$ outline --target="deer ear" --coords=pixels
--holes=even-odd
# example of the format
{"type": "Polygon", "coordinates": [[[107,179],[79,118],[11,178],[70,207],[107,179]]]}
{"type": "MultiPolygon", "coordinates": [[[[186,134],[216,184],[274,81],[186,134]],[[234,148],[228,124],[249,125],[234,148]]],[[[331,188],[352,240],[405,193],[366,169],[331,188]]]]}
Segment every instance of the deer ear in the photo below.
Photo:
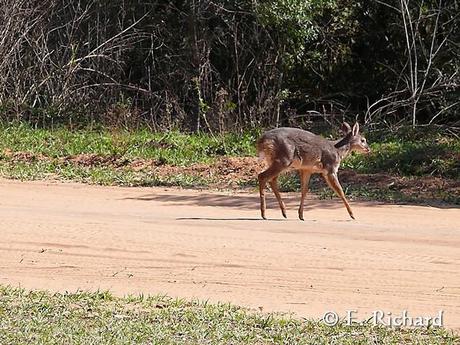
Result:
{"type": "Polygon", "coordinates": [[[343,122],[342,126],[341,127],[341,131],[345,134],[349,134],[347,133],[351,132],[351,127],[347,122],[343,122]]]}
{"type": "Polygon", "coordinates": [[[359,126],[358,122],[356,122],[353,127],[352,132],[353,136],[356,136],[359,132],[359,126]]]}

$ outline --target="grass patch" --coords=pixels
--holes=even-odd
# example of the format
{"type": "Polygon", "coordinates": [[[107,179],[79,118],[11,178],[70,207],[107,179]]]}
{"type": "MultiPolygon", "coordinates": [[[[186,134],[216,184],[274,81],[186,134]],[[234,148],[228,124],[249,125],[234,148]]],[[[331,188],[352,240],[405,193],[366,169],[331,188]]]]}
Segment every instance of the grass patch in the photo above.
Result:
{"type": "Polygon", "coordinates": [[[199,163],[212,164],[219,156],[255,156],[254,144],[257,133],[248,133],[243,135],[231,134],[220,136],[212,136],[204,134],[186,134],[177,132],[153,133],[147,130],[140,130],[135,132],[102,130],[94,131],[77,130],[73,131],[64,128],[52,129],[34,129],[24,123],[10,125],[0,124],[0,176],[13,179],[30,180],[51,178],[106,185],[137,186],[174,186],[189,187],[208,186],[215,182],[215,178],[198,176],[191,173],[171,173],[171,175],[157,174],[148,169],[133,169],[130,165],[91,164],[84,166],[60,159],[84,154],[100,157],[114,157],[117,161],[150,160],[156,164],[184,167],[199,163]],[[26,153],[26,159],[11,157],[10,153],[26,153]]]}
{"type": "Polygon", "coordinates": [[[244,344],[392,344],[457,344],[460,338],[450,331],[440,328],[396,329],[368,324],[348,326],[343,323],[330,328],[320,321],[302,320],[283,315],[255,313],[243,308],[226,304],[216,304],[194,301],[190,302],[161,296],[148,297],[144,296],[133,296],[125,298],[117,298],[106,292],[65,294],[51,294],[46,292],[28,291],[6,287],[0,287],[0,343],[5,344],[43,343],[50,344],[244,344]]]}
{"type": "MultiPolygon", "coordinates": [[[[372,175],[360,175],[356,174],[352,178],[346,177],[347,173],[344,177],[340,178],[342,187],[348,199],[381,201],[392,203],[425,204],[431,205],[444,204],[460,205],[460,196],[458,184],[453,180],[447,180],[437,179],[433,181],[429,178],[403,177],[384,175],[384,180],[396,180],[392,182],[378,182],[372,175]]],[[[319,199],[332,199],[338,197],[331,188],[329,188],[320,175],[313,175],[310,181],[309,187],[309,191],[318,196],[319,199]]],[[[287,173],[279,177],[279,183],[280,191],[285,192],[300,192],[300,182],[297,173],[287,173]]],[[[339,176],[343,175],[348,171],[339,171],[339,176]]],[[[254,182],[253,187],[257,186],[254,182]]]]}
{"type": "Polygon", "coordinates": [[[36,180],[52,178],[93,184],[106,185],[112,185],[132,187],[137,186],[177,186],[187,188],[206,186],[213,182],[213,179],[206,179],[194,175],[182,173],[166,176],[160,176],[148,171],[134,171],[128,168],[115,169],[109,166],[93,166],[87,167],[75,166],[71,164],[62,164],[56,161],[15,162],[10,160],[0,163],[0,176],[14,179],[25,180],[36,180]]]}
{"type": "MultiPolygon", "coordinates": [[[[232,186],[255,188],[257,184],[256,176],[261,167],[254,158],[226,161],[222,157],[255,157],[255,141],[260,133],[232,134],[214,136],[207,134],[186,134],[173,131],[166,133],[153,133],[147,130],[130,131],[101,129],[92,131],[86,130],[71,131],[65,128],[51,129],[34,129],[23,123],[10,124],[0,124],[0,176],[24,180],[52,178],[105,185],[207,187],[228,188],[232,186]]],[[[453,182],[460,180],[460,139],[452,134],[441,133],[430,128],[406,129],[394,132],[372,132],[367,134],[372,150],[370,155],[351,155],[344,160],[341,168],[361,174],[375,175],[384,174],[399,177],[398,183],[376,183],[368,177],[365,182],[362,175],[350,180],[342,180],[347,195],[362,199],[390,201],[419,202],[430,200],[460,204],[460,187],[453,182]],[[439,180],[430,182],[427,178],[432,176],[439,180]],[[439,179],[445,180],[446,184],[440,183],[439,179]],[[406,188],[412,184],[417,188],[406,188]],[[425,188],[424,184],[432,184],[425,188]]],[[[288,174],[280,177],[280,190],[285,191],[299,191],[299,182],[296,176],[288,174]]],[[[333,197],[331,192],[316,178],[311,185],[311,190],[323,198],[333,197]]]]}
{"type": "Polygon", "coordinates": [[[370,155],[351,155],[345,159],[342,165],[343,167],[352,169],[359,173],[388,173],[403,176],[421,176],[428,175],[454,179],[460,179],[460,138],[433,131],[431,128],[423,128],[416,131],[412,129],[406,129],[395,132],[385,133],[378,132],[369,134],[372,152],[370,155]]]}
{"type": "Polygon", "coordinates": [[[127,159],[152,159],[162,163],[178,166],[184,166],[194,163],[209,163],[219,156],[255,156],[255,149],[254,144],[258,135],[257,133],[247,133],[242,135],[230,134],[219,136],[213,136],[206,134],[186,134],[175,131],[164,133],[153,133],[147,130],[140,130],[133,132],[119,130],[115,131],[103,130],[96,131],[80,130],[71,131],[65,128],[52,129],[34,129],[24,123],[10,125],[0,124],[0,153],[9,150],[16,152],[25,152],[55,158],[83,154],[123,157],[127,159]]]}
{"type": "MultiPolygon", "coordinates": [[[[343,188],[347,196],[351,198],[366,200],[376,200],[388,202],[395,202],[433,204],[441,202],[460,205],[460,189],[454,185],[460,178],[460,139],[454,135],[439,132],[430,127],[417,129],[407,128],[392,132],[376,131],[367,135],[372,151],[371,155],[353,154],[347,157],[342,163],[341,170],[351,170],[361,175],[351,178],[341,178],[343,188]],[[384,182],[373,179],[369,175],[381,175],[393,176],[395,181],[384,182]],[[446,183],[438,183],[443,179],[446,183]]],[[[322,199],[328,199],[336,197],[333,191],[316,175],[312,177],[310,184],[310,190],[322,199]]],[[[279,180],[280,190],[285,192],[300,191],[300,181],[296,173],[288,173],[280,176],[279,180]]]]}

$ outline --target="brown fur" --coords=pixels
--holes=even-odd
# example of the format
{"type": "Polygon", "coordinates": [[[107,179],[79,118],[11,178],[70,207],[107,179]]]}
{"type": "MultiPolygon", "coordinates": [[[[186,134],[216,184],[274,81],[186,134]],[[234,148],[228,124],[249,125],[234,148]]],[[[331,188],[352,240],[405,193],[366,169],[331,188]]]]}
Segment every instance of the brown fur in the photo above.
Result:
{"type": "Polygon", "coordinates": [[[265,159],[269,167],[258,175],[260,197],[261,215],[265,220],[265,188],[268,181],[277,199],[284,217],[286,217],[286,210],[278,189],[277,180],[280,173],[289,169],[298,170],[301,180],[302,195],[299,210],[299,218],[303,220],[303,205],[311,174],[318,173],[322,174],[328,184],[341,198],[351,218],[355,219],[337,177],[337,172],[342,159],[352,151],[369,152],[369,147],[364,137],[359,134],[359,126],[357,122],[352,128],[345,122],[342,127],[344,137],[336,141],[331,141],[307,131],[295,128],[282,127],[265,132],[257,142],[256,146],[259,157],[265,159]]]}
{"type": "Polygon", "coordinates": [[[269,166],[273,162],[273,158],[275,155],[275,142],[269,139],[267,140],[262,139],[264,138],[260,138],[257,143],[257,152],[260,159],[265,159],[265,160],[269,166]]]}

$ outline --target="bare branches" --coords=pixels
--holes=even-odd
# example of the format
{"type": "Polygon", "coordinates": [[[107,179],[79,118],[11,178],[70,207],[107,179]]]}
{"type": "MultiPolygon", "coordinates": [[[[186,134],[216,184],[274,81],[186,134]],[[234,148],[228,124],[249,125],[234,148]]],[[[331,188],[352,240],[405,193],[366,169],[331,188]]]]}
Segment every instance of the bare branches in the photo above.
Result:
{"type": "MultiPolygon", "coordinates": [[[[401,21],[405,39],[406,49],[406,61],[400,69],[400,78],[408,81],[405,88],[390,93],[370,105],[366,113],[366,121],[372,121],[376,115],[381,116],[398,111],[397,109],[410,109],[411,122],[414,127],[417,123],[418,117],[421,111],[427,112],[428,107],[435,109],[427,122],[433,123],[437,118],[458,106],[458,102],[452,102],[447,98],[450,91],[460,90],[459,67],[458,63],[460,56],[458,47],[446,48],[447,43],[453,39],[455,25],[448,25],[458,14],[453,5],[439,0],[435,6],[430,8],[426,3],[417,1],[401,0],[399,9],[389,6],[400,14],[401,21]],[[451,56],[452,60],[452,64],[445,61],[446,56],[451,56]],[[442,53],[444,61],[437,58],[442,53]]],[[[392,66],[386,66],[390,70],[397,73],[392,66]]]]}
{"type": "Polygon", "coordinates": [[[109,91],[100,107],[94,101],[94,91],[99,90],[102,85],[110,86],[119,90],[128,89],[141,93],[142,87],[131,87],[121,79],[125,71],[125,61],[122,53],[149,37],[145,32],[135,30],[139,23],[149,15],[149,11],[145,11],[136,19],[124,21],[128,24],[123,27],[112,15],[110,6],[106,9],[108,13],[102,11],[98,1],[45,0],[41,1],[5,0],[0,6],[0,104],[10,104],[10,108],[15,109],[15,117],[28,119],[35,114],[41,113],[43,122],[47,121],[47,116],[58,118],[66,112],[76,114],[99,110],[103,111],[109,104],[116,103],[119,91],[109,91]]]}
{"type": "Polygon", "coordinates": [[[249,127],[270,127],[288,124],[309,126],[313,122],[337,122],[345,117],[364,116],[367,124],[406,120],[412,123],[438,123],[450,117],[459,109],[460,59],[458,3],[444,0],[354,1],[311,2],[290,7],[291,1],[277,0],[272,2],[215,0],[165,1],[117,0],[106,2],[95,0],[3,0],[0,4],[0,100],[1,118],[25,120],[43,124],[78,120],[85,123],[131,114],[154,129],[178,128],[197,131],[243,130],[249,127]]]}

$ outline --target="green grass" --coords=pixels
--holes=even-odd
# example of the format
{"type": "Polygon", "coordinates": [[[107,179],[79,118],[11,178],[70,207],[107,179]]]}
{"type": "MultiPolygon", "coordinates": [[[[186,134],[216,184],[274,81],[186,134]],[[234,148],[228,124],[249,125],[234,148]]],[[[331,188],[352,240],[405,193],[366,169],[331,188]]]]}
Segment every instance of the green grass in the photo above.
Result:
{"type": "Polygon", "coordinates": [[[460,338],[449,330],[432,327],[428,328],[394,329],[380,325],[376,326],[369,324],[348,326],[343,323],[333,327],[327,326],[321,321],[295,319],[289,315],[256,313],[243,308],[227,304],[214,304],[206,302],[178,300],[163,296],[132,296],[124,298],[117,298],[106,292],[90,293],[58,294],[36,291],[32,292],[0,286],[0,344],[208,344],[377,344],[458,344],[460,338]]]}
{"type": "MultiPolygon", "coordinates": [[[[232,134],[214,136],[207,134],[186,134],[175,131],[164,133],[153,133],[147,130],[140,130],[132,132],[122,130],[112,131],[107,129],[71,131],[65,128],[49,129],[34,129],[24,123],[5,124],[0,123],[0,176],[25,180],[52,178],[107,185],[140,186],[152,186],[159,185],[189,187],[205,187],[215,184],[218,176],[213,178],[197,176],[189,173],[172,174],[168,176],[158,176],[148,169],[135,170],[127,164],[118,166],[103,163],[86,166],[72,163],[61,158],[84,154],[89,154],[104,157],[113,157],[119,161],[152,160],[159,164],[183,167],[194,163],[211,164],[221,156],[255,156],[255,141],[260,133],[232,134]],[[15,160],[8,153],[24,152],[35,155],[32,159],[15,160]]],[[[453,180],[460,179],[460,139],[454,135],[440,132],[431,128],[423,128],[418,130],[406,129],[392,132],[386,131],[377,131],[366,134],[372,150],[370,155],[351,155],[344,160],[342,167],[366,174],[384,173],[411,178],[428,175],[453,180]]],[[[344,184],[347,194],[354,197],[365,199],[393,201],[416,201],[417,197],[404,195],[391,187],[354,184],[344,184]]],[[[298,177],[292,175],[285,175],[280,178],[281,191],[299,191],[298,177]]],[[[439,190],[433,193],[433,199],[451,203],[460,204],[460,195],[439,190]]],[[[323,186],[313,183],[311,189],[325,199],[331,197],[330,192],[323,186]]],[[[244,187],[256,187],[256,176],[251,180],[245,179],[242,183],[244,187]]]]}
{"type": "Polygon", "coordinates": [[[417,128],[405,127],[395,131],[377,131],[369,134],[369,139],[372,144],[372,148],[373,152],[367,160],[363,157],[352,156],[345,162],[344,166],[356,169],[360,172],[365,173],[376,173],[381,172],[392,173],[404,176],[415,176],[430,175],[455,179],[460,179],[460,137],[444,130],[440,130],[435,127],[427,127],[417,128]]]}
{"type": "MultiPolygon", "coordinates": [[[[194,163],[209,163],[219,156],[255,156],[255,144],[258,133],[247,133],[243,135],[229,134],[222,136],[213,136],[206,134],[185,134],[177,132],[153,133],[147,130],[140,130],[135,132],[102,130],[98,131],[70,130],[64,128],[54,129],[34,129],[23,123],[10,125],[0,124],[0,154],[5,150],[16,152],[28,152],[54,158],[82,154],[123,157],[127,159],[152,159],[169,165],[184,166],[194,163]]],[[[426,131],[422,129],[408,138],[405,130],[386,136],[371,133],[368,135],[372,150],[372,154],[366,156],[360,155],[350,155],[343,163],[343,168],[351,168],[360,173],[375,173],[384,172],[407,176],[419,176],[427,174],[450,178],[460,178],[460,139],[426,131]]]]}
{"type": "Polygon", "coordinates": [[[88,154],[129,160],[142,159],[175,166],[187,166],[194,163],[211,164],[218,156],[244,156],[255,155],[254,143],[258,134],[248,133],[243,135],[231,134],[220,136],[212,136],[204,134],[186,134],[177,132],[153,133],[147,130],[140,130],[135,132],[102,130],[94,131],[81,130],[71,131],[65,128],[51,129],[34,129],[25,123],[9,124],[0,124],[0,177],[28,180],[53,178],[105,185],[140,186],[175,186],[188,187],[207,186],[215,181],[210,178],[204,178],[185,173],[168,176],[158,176],[147,170],[136,171],[127,167],[116,168],[108,165],[92,166],[85,167],[58,160],[60,158],[83,154],[88,154]],[[47,159],[31,159],[25,162],[12,160],[5,152],[26,152],[37,156],[41,155],[47,159]]]}
{"type": "MultiPolygon", "coordinates": [[[[350,199],[380,201],[394,203],[421,204],[426,205],[434,205],[442,203],[445,204],[460,205],[460,195],[454,193],[441,187],[430,192],[418,193],[410,193],[404,192],[394,186],[386,186],[367,184],[360,181],[342,182],[341,184],[346,195],[350,199]]],[[[333,190],[329,188],[319,175],[311,177],[309,187],[309,191],[315,194],[320,199],[329,199],[338,198],[333,190]]],[[[279,178],[279,183],[280,191],[285,192],[298,192],[300,189],[300,183],[298,175],[295,173],[282,174],[279,178]]],[[[417,177],[411,177],[406,184],[410,184],[410,180],[417,177]]],[[[256,187],[255,182],[251,186],[256,187]]]]}
{"type": "MultiPolygon", "coordinates": [[[[184,166],[194,163],[209,163],[219,156],[255,156],[254,145],[259,133],[231,134],[220,136],[212,136],[208,134],[186,134],[175,131],[164,133],[153,133],[147,130],[140,130],[135,132],[102,130],[96,131],[79,130],[73,131],[63,128],[53,129],[34,129],[25,123],[7,124],[2,123],[0,127],[0,154],[5,150],[16,152],[28,152],[54,158],[82,154],[123,157],[127,159],[152,159],[169,165],[184,166]]],[[[379,132],[367,134],[373,153],[367,156],[359,155],[350,155],[343,163],[343,168],[350,168],[360,173],[376,173],[383,172],[407,176],[433,175],[449,178],[460,178],[460,139],[424,129],[409,132],[405,129],[397,132],[383,134],[379,132]]]]}
{"type": "Polygon", "coordinates": [[[401,139],[388,142],[378,143],[371,144],[372,152],[369,156],[355,155],[349,156],[343,163],[343,167],[352,169],[360,173],[381,173],[381,172],[406,176],[417,176],[430,175],[456,179],[460,178],[460,140],[454,138],[432,137],[422,141],[413,140],[408,142],[401,139]]]}
{"type": "Polygon", "coordinates": [[[42,179],[53,178],[93,184],[106,185],[114,185],[131,187],[136,186],[177,186],[187,188],[206,186],[214,181],[211,179],[205,179],[198,176],[186,174],[179,174],[162,177],[154,174],[148,171],[134,171],[126,168],[118,169],[114,169],[108,166],[83,167],[70,164],[61,164],[55,161],[16,162],[8,161],[4,161],[0,166],[0,176],[22,180],[38,180],[42,179]]]}
{"type": "Polygon", "coordinates": [[[34,129],[23,123],[10,125],[0,124],[0,153],[7,149],[16,152],[26,152],[44,155],[48,157],[62,157],[80,154],[92,154],[104,156],[115,156],[130,159],[152,159],[169,165],[184,166],[194,163],[210,163],[218,156],[242,156],[255,155],[255,149],[254,145],[257,135],[256,133],[248,133],[243,135],[229,134],[222,136],[213,136],[205,134],[186,134],[175,131],[164,133],[153,133],[147,130],[141,130],[133,132],[120,130],[116,131],[103,130],[95,131],[81,130],[71,131],[64,128],[52,129],[34,129]]]}
{"type": "MultiPolygon", "coordinates": [[[[351,169],[357,173],[364,174],[378,174],[382,173],[405,178],[409,181],[422,176],[433,176],[445,179],[456,180],[460,179],[460,138],[452,134],[442,133],[429,127],[420,129],[404,128],[394,132],[384,131],[378,131],[366,134],[372,150],[371,155],[353,154],[347,157],[342,163],[341,169],[351,169]]],[[[424,203],[434,203],[441,202],[460,205],[460,195],[440,188],[431,192],[430,196],[409,195],[402,192],[393,186],[376,186],[363,184],[355,180],[353,184],[342,183],[345,192],[348,197],[367,200],[375,200],[391,202],[424,203]]],[[[281,175],[279,181],[281,191],[298,191],[300,187],[298,176],[294,174],[281,175]]],[[[329,199],[335,197],[335,193],[323,183],[317,183],[321,179],[313,178],[309,189],[323,199],[329,199]]]]}

